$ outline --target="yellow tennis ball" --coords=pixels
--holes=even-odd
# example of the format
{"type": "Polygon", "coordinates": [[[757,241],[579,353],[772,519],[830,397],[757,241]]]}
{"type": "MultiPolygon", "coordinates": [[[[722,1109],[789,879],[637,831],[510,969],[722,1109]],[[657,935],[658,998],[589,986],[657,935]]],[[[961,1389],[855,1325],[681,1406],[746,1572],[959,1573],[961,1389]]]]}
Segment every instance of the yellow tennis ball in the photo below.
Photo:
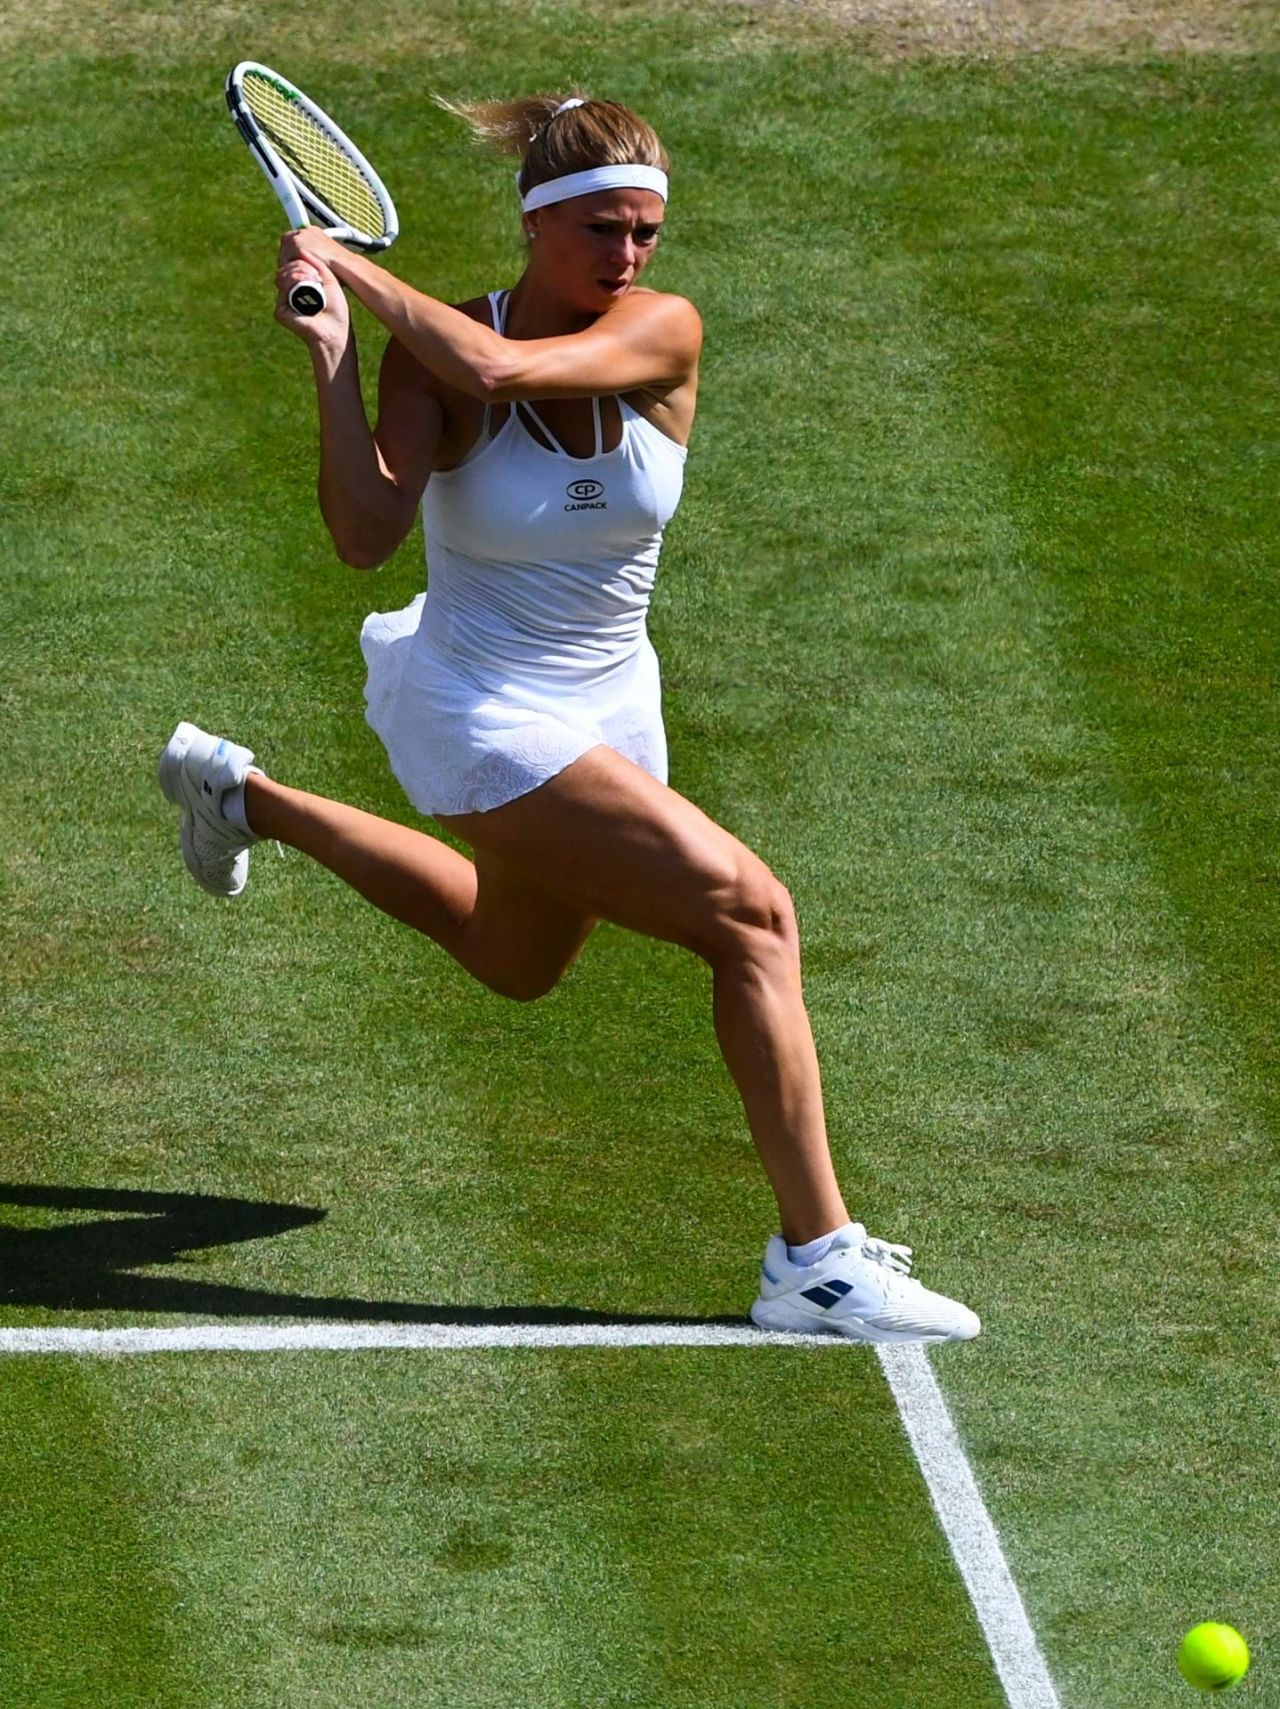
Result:
{"type": "Polygon", "coordinates": [[[1178,1668],[1187,1682],[1197,1689],[1209,1691],[1225,1690],[1239,1681],[1248,1669],[1250,1657],[1247,1645],[1240,1633],[1228,1625],[1216,1622],[1203,1622],[1192,1628],[1183,1639],[1178,1652],[1178,1668]]]}

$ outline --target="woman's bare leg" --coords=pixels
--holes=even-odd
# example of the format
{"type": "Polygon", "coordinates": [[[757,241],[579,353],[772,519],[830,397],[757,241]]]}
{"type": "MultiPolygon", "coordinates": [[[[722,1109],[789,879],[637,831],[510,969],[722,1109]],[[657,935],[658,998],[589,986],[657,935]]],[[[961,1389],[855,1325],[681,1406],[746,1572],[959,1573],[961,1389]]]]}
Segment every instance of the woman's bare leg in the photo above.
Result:
{"type": "Polygon", "coordinates": [[[520,998],[542,995],[573,959],[598,915],[693,948],[713,967],[713,1019],[722,1054],[739,1091],[754,1142],[778,1203],[782,1230],[791,1245],[811,1240],[848,1220],[828,1148],[818,1063],[801,988],[798,936],[786,893],[749,852],[689,803],[607,749],[595,749],[549,784],[500,809],[446,820],[478,851],[476,865],[434,837],[252,773],[246,784],[246,815],[256,835],[280,840],[315,858],[383,911],[430,937],[490,987],[520,998]]]}
{"type": "Polygon", "coordinates": [[[382,910],[451,949],[475,906],[478,881],[473,863],[438,839],[339,802],[288,787],[255,772],[245,782],[245,813],[251,829],[260,837],[278,840],[306,853],[331,870],[382,910]]]}
{"type": "Polygon", "coordinates": [[[752,1137],[779,1206],[782,1232],[790,1245],[803,1244],[849,1221],[830,1155],[823,1108],[819,1066],[802,992],[798,948],[795,953],[728,955],[713,964],[713,1015],[720,1049],[741,1096],[752,1137]]]}
{"type": "Polygon", "coordinates": [[[245,785],[245,815],[256,836],[279,840],[315,858],[381,910],[436,941],[465,968],[496,991],[521,1000],[544,995],[574,959],[596,921],[545,890],[536,881],[496,857],[480,856],[475,864],[436,838],[335,801],[290,788],[254,772],[245,785]]]}

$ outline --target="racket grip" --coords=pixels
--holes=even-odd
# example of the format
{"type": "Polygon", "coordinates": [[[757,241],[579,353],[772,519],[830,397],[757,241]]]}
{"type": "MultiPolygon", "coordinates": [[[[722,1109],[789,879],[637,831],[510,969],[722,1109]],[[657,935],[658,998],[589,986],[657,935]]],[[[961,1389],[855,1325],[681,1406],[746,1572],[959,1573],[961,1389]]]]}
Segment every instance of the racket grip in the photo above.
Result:
{"type": "Polygon", "coordinates": [[[289,306],[298,315],[309,317],[321,313],[327,305],[327,299],[323,284],[319,279],[301,281],[290,288],[288,295],[289,306]]]}

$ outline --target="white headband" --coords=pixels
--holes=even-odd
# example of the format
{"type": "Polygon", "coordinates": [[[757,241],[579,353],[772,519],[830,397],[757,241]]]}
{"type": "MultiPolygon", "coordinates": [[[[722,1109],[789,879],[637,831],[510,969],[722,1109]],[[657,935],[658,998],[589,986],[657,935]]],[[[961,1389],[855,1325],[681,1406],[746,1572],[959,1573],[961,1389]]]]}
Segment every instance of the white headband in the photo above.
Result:
{"type": "Polygon", "coordinates": [[[559,177],[535,186],[522,199],[522,208],[525,212],[596,191],[637,188],[656,192],[666,203],[668,196],[668,176],[663,170],[639,164],[621,164],[604,166],[559,177]]]}

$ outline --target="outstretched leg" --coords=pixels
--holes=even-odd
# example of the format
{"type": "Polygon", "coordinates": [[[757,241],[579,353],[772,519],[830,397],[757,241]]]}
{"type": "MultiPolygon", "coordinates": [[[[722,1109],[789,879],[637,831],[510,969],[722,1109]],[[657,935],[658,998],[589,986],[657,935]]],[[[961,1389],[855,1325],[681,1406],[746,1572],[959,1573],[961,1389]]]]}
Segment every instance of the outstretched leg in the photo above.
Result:
{"type": "Polygon", "coordinates": [[[479,980],[504,995],[525,1001],[545,994],[575,958],[596,921],[590,914],[547,891],[536,878],[487,850],[473,864],[438,839],[331,800],[285,787],[252,768],[251,751],[185,722],[178,725],[160,757],[158,772],[162,792],[179,810],[180,845],[187,868],[202,887],[228,899],[240,894],[246,882],[250,844],[260,836],[278,839],[314,857],[385,912],[436,940],[479,980]]]}
{"type": "Polygon", "coordinates": [[[479,852],[474,863],[434,837],[339,802],[293,789],[255,772],[245,782],[245,812],[250,827],[257,836],[279,840],[313,857],[386,913],[436,941],[475,977],[501,994],[525,1001],[545,994],[576,957],[594,925],[595,917],[549,893],[533,878],[498,855],[479,852]]]}
{"type": "Polygon", "coordinates": [[[452,950],[475,907],[478,883],[474,864],[436,838],[350,806],[280,784],[264,775],[254,774],[245,784],[245,816],[255,835],[288,844],[320,862],[382,910],[452,950]]]}

